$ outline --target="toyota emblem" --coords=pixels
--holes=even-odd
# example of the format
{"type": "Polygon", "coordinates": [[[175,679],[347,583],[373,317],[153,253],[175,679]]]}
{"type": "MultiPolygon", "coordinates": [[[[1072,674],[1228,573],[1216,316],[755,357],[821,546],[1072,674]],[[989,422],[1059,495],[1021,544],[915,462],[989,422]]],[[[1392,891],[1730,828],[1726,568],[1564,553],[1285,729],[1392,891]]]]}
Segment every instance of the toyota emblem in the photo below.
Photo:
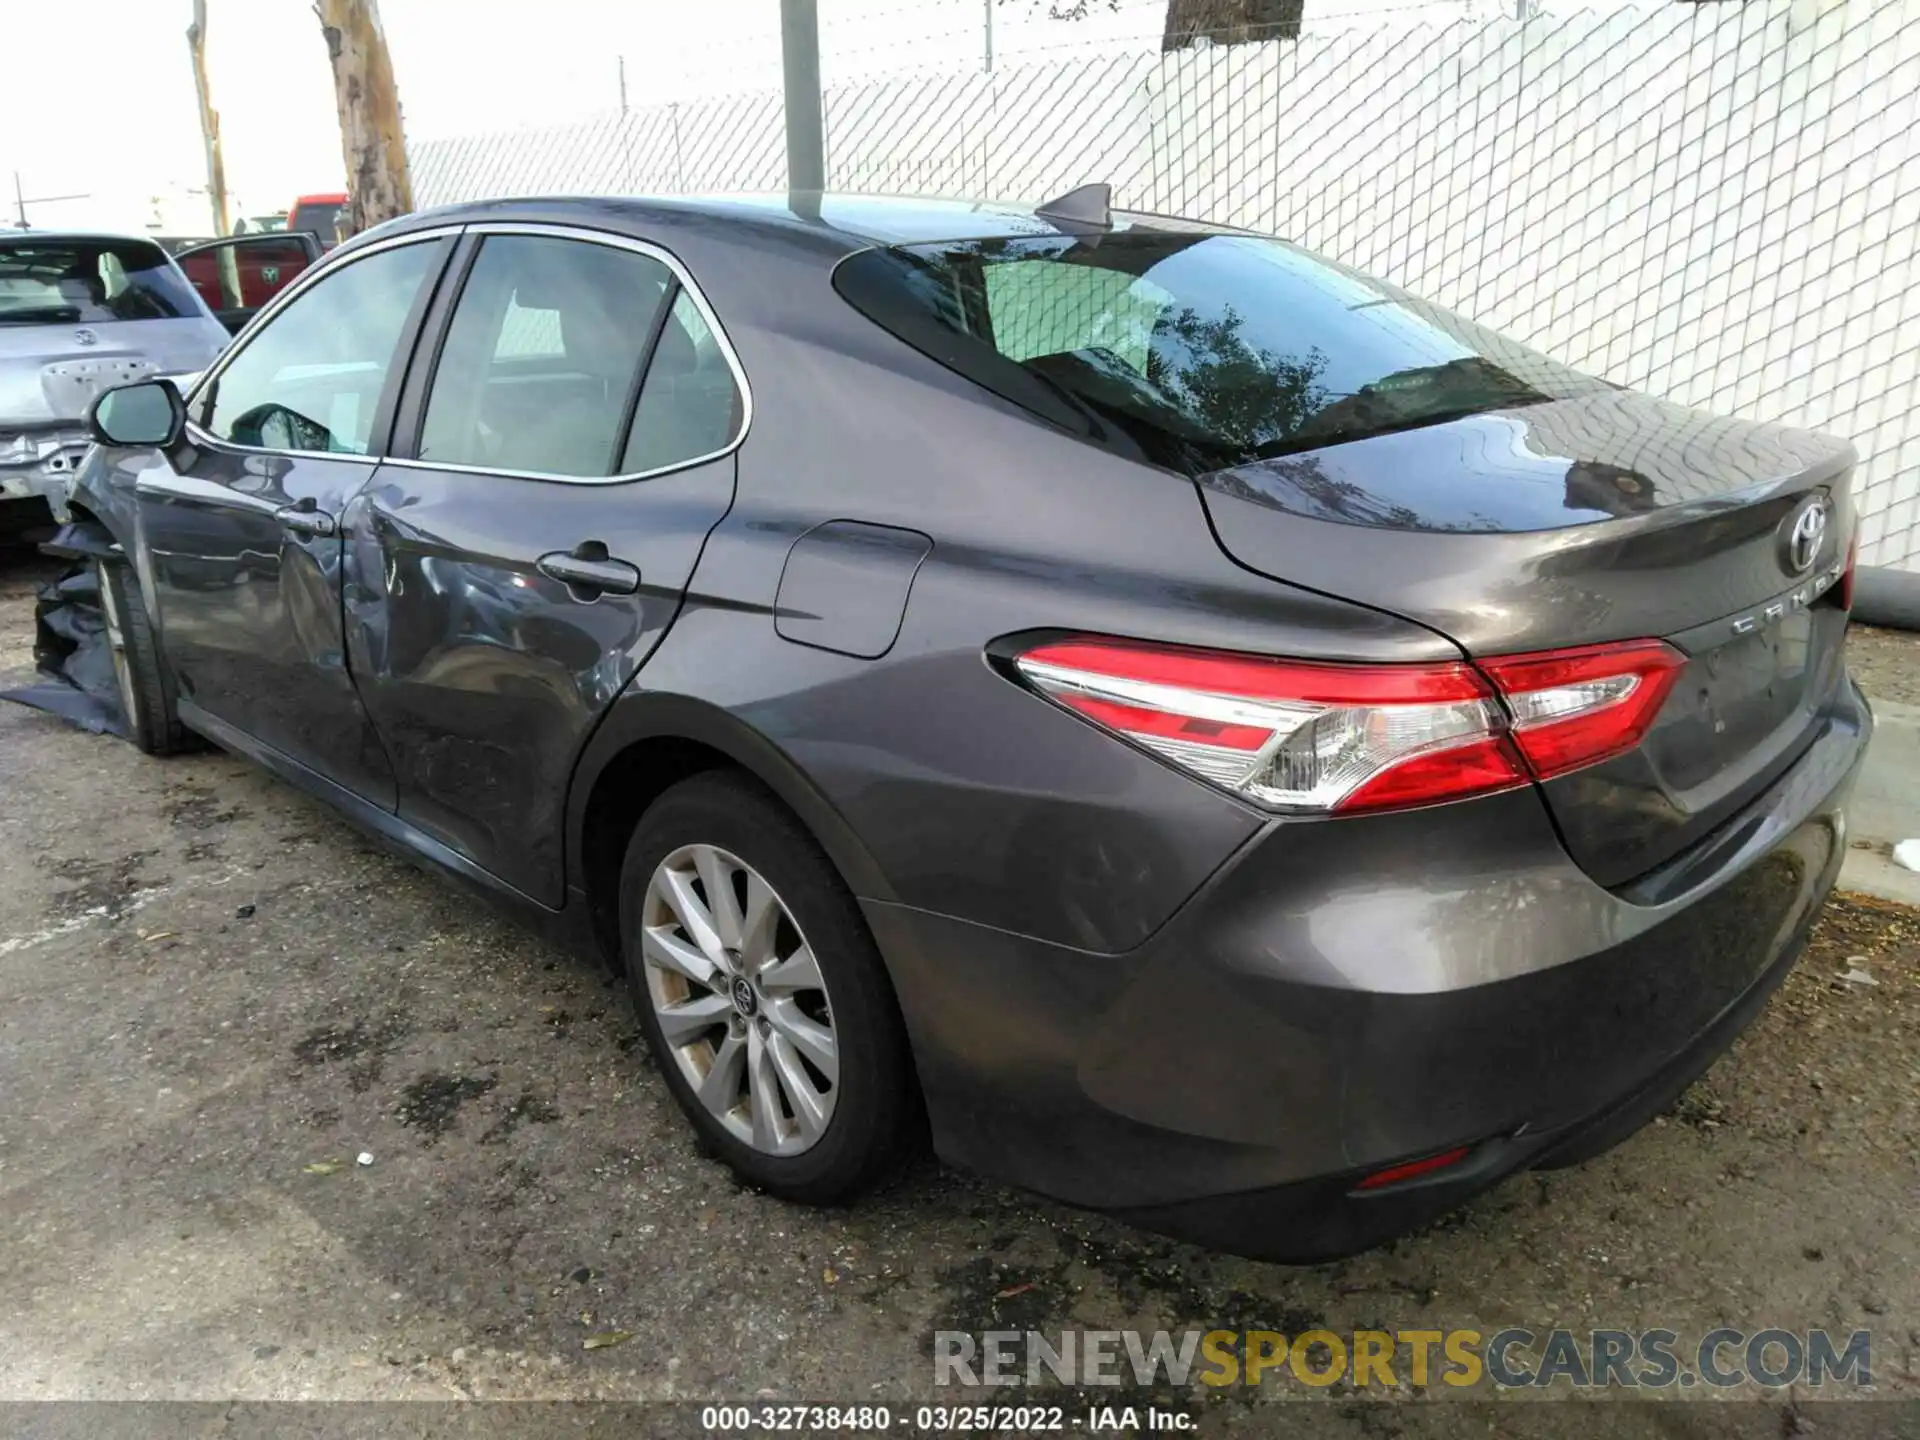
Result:
{"type": "Polygon", "coordinates": [[[757,1008],[757,998],[752,984],[743,976],[736,976],[731,983],[731,1000],[736,1011],[743,1017],[753,1017],[757,1008]]]}
{"type": "Polygon", "coordinates": [[[1831,505],[1825,494],[1810,499],[1783,524],[1782,555],[1784,567],[1790,575],[1799,575],[1811,569],[1819,556],[1829,520],[1831,505]]]}
{"type": "Polygon", "coordinates": [[[76,344],[85,347],[89,347],[98,343],[97,333],[90,329],[82,328],[75,331],[73,339],[76,344]]]}

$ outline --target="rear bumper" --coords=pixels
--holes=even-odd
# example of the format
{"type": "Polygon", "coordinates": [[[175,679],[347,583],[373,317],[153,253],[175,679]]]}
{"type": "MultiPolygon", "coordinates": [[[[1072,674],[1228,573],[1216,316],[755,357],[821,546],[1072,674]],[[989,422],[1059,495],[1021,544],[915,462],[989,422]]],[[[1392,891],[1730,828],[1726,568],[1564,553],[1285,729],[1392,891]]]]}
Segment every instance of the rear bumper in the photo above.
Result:
{"type": "Polygon", "coordinates": [[[938,1148],[948,1159],[1074,1203],[1117,1212],[1148,1227],[1263,1259],[1312,1260],[1355,1251],[1428,1221],[1518,1167],[1573,1161],[1631,1133],[1713,1062],[1787,973],[1837,873],[1845,848],[1844,803],[1872,724],[1864,701],[1848,683],[1803,758],[1749,809],[1631,897],[1598,887],[1570,861],[1533,791],[1394,815],[1268,826],[1147,943],[1122,955],[1094,955],[895,905],[866,906],[908,1018],[938,1148]],[[1431,1177],[1356,1195],[1354,1182],[1382,1166],[1465,1144],[1470,1158],[1431,1177]]]}
{"type": "Polygon", "coordinates": [[[17,508],[30,509],[39,515],[42,504],[55,519],[63,520],[71,480],[92,442],[83,429],[53,429],[26,432],[7,438],[13,442],[0,448],[8,453],[8,463],[0,463],[0,501],[20,502],[17,508]]]}

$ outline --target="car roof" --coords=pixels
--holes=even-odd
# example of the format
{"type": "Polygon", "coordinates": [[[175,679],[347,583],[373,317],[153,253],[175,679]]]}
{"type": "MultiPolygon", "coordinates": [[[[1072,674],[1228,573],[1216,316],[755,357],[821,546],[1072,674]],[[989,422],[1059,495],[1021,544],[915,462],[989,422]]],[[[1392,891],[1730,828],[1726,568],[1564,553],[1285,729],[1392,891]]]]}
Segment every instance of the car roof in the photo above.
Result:
{"type": "MultiPolygon", "coordinates": [[[[716,220],[765,235],[837,239],[847,252],[879,245],[1059,234],[1059,228],[1027,204],[1001,201],[831,192],[780,191],[759,193],[616,197],[549,196],[462,203],[423,212],[378,229],[383,234],[425,223],[523,219],[562,223],[571,218],[605,228],[678,226],[716,220]]],[[[1202,222],[1116,209],[1112,213],[1114,228],[1213,230],[1225,228],[1202,222]]]]}

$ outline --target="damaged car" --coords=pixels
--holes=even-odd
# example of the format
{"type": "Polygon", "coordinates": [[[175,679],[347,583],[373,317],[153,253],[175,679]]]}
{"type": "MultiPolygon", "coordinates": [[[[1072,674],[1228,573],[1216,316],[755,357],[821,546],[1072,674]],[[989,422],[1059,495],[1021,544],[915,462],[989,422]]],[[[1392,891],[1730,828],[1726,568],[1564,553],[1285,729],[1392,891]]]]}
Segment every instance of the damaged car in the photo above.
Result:
{"type": "Polygon", "coordinates": [[[1509,1175],[1596,1157],[1666,1109],[1751,1023],[1794,965],[1848,848],[1845,807],[1874,723],[1844,657],[1858,533],[1851,444],[1787,427],[1700,414],[1583,374],[1462,317],[1278,238],[1117,208],[1098,184],[1038,207],[838,195],[496,201],[406,216],[347,241],[280,294],[194,387],[149,379],[101,397],[65,545],[91,559],[128,739],[157,755],[207,740],[254,760],[382,839],[623,969],[662,1082],[706,1147],[752,1186],[795,1202],[841,1202],[875,1185],[925,1136],[948,1162],[1171,1234],[1262,1259],[1344,1256],[1430,1223],[1509,1175]]]}
{"type": "Polygon", "coordinates": [[[0,231],[0,539],[22,536],[48,523],[50,506],[62,506],[71,475],[91,442],[85,424],[88,407],[107,389],[165,375],[183,380],[204,370],[224,348],[229,334],[173,258],[151,239],[108,235],[0,231]]]}

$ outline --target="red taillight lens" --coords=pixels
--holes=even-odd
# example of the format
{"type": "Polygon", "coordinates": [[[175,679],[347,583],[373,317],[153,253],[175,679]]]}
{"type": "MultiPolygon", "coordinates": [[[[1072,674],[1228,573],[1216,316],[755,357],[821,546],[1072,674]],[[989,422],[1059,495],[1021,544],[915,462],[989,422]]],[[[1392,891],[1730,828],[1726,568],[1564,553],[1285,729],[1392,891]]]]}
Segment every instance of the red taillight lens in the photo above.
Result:
{"type": "Polygon", "coordinates": [[[1030,685],[1086,718],[1128,738],[1192,773],[1271,807],[1324,812],[1424,804],[1524,783],[1527,777],[1517,755],[1504,739],[1505,718],[1488,683],[1467,664],[1351,665],[1291,661],[1102,640],[1081,640],[1040,646],[1019,656],[1014,664],[1030,685]]]}
{"type": "Polygon", "coordinates": [[[1638,742],[1664,699],[1683,658],[1653,640],[1499,659],[1482,664],[1338,664],[1284,660],[1098,638],[1039,645],[1013,662],[1027,683],[1067,708],[1199,777],[1272,808],[1324,813],[1413,807],[1498,791],[1610,758],[1638,742]]]}
{"type": "Polygon", "coordinates": [[[1500,692],[1513,717],[1512,734],[1534,775],[1543,780],[1614,757],[1638,745],[1666,699],[1685,658],[1660,641],[1637,641],[1539,654],[1494,658],[1480,664],[1500,692]]]}
{"type": "Polygon", "coordinates": [[[1853,604],[1857,565],[1858,538],[1856,533],[1850,543],[1846,563],[1838,585],[1838,601],[1841,608],[1850,613],[1853,604]]]}

